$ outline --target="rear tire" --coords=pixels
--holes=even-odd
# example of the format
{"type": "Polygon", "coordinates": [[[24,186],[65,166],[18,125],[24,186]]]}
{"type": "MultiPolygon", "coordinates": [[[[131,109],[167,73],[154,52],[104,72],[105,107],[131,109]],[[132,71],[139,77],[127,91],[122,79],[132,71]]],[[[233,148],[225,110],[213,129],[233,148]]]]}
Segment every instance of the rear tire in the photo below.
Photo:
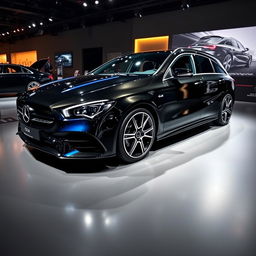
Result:
{"type": "Polygon", "coordinates": [[[227,72],[228,71],[229,71],[232,65],[233,59],[232,61],[232,56],[229,54],[227,54],[224,59],[223,61],[223,65],[227,72]]]}
{"type": "Polygon", "coordinates": [[[233,105],[234,101],[232,95],[230,94],[226,94],[223,98],[221,103],[219,111],[218,118],[215,122],[215,125],[222,126],[226,125],[228,124],[232,114],[233,105]]]}
{"type": "Polygon", "coordinates": [[[33,81],[29,82],[29,84],[27,86],[26,90],[32,90],[36,88],[40,87],[40,83],[36,81],[33,81]]]}
{"type": "Polygon", "coordinates": [[[118,140],[117,145],[117,152],[118,156],[123,162],[127,163],[131,163],[136,162],[142,159],[147,155],[151,148],[155,139],[156,130],[155,121],[151,113],[147,109],[139,108],[132,111],[123,119],[119,132],[118,140]]]}

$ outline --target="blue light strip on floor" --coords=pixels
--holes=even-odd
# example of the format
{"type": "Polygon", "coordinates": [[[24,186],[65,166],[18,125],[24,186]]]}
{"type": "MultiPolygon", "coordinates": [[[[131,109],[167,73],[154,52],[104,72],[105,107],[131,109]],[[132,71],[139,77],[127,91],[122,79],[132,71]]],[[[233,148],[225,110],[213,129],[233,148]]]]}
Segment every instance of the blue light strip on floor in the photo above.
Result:
{"type": "Polygon", "coordinates": [[[69,152],[64,155],[64,157],[69,157],[74,155],[75,154],[79,153],[79,151],[78,150],[74,150],[70,152],[69,152]]]}
{"type": "Polygon", "coordinates": [[[79,85],[80,86],[76,86],[72,88],[67,89],[61,92],[63,93],[76,89],[89,85],[97,83],[100,83],[105,81],[112,80],[119,77],[120,76],[115,76],[113,77],[107,78],[94,81],[79,85]]]}

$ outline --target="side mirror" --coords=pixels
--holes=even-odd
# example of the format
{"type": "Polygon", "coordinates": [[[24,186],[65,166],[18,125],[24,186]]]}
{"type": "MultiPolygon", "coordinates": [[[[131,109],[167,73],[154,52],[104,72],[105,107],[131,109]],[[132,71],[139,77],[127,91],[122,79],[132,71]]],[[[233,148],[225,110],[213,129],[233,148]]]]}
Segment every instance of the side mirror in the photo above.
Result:
{"type": "Polygon", "coordinates": [[[174,76],[177,77],[188,77],[193,76],[193,72],[189,69],[183,68],[175,68],[174,71],[174,76]]]}

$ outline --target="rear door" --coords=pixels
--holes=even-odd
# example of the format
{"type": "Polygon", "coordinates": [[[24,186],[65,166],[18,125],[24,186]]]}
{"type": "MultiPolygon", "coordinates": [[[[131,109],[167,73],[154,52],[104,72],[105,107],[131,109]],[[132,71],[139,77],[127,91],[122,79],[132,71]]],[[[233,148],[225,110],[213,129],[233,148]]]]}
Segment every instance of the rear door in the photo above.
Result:
{"type": "Polygon", "coordinates": [[[215,103],[215,99],[216,100],[220,94],[225,83],[225,78],[226,74],[224,70],[214,61],[207,57],[198,54],[194,54],[193,57],[196,69],[196,76],[200,77],[200,83],[196,84],[198,92],[200,90],[200,104],[202,110],[200,114],[203,118],[213,115],[212,109],[210,106],[215,103]]]}
{"type": "Polygon", "coordinates": [[[195,76],[195,69],[192,58],[190,54],[182,54],[176,58],[168,69],[164,77],[163,82],[163,88],[159,91],[157,95],[158,99],[157,98],[158,103],[161,108],[160,111],[161,119],[164,124],[164,132],[170,131],[187,124],[194,120],[194,113],[200,110],[201,107],[200,102],[200,96],[202,93],[202,88],[197,85],[201,83],[201,76],[195,76]],[[183,70],[187,70],[187,74],[180,76],[175,74],[177,70],[183,70]]]}
{"type": "Polygon", "coordinates": [[[3,65],[3,71],[1,75],[1,84],[3,84],[3,89],[0,90],[5,93],[14,92],[20,92],[24,90],[26,82],[25,80],[26,80],[21,66],[17,65],[3,65]]]}

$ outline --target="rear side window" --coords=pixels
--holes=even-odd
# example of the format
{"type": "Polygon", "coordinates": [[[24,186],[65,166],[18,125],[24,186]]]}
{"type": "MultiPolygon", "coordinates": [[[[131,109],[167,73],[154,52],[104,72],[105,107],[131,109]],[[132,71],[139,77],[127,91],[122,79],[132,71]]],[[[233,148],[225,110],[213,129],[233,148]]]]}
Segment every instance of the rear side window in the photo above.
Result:
{"type": "Polygon", "coordinates": [[[226,73],[222,67],[218,64],[216,62],[212,61],[212,63],[214,67],[216,73],[222,73],[226,74],[226,73]]]}
{"type": "Polygon", "coordinates": [[[194,55],[194,59],[196,68],[196,73],[214,73],[214,72],[213,68],[209,59],[205,57],[197,55],[194,55]]]}
{"type": "Polygon", "coordinates": [[[33,73],[31,71],[23,67],[22,69],[23,73],[33,73]]]}
{"type": "Polygon", "coordinates": [[[226,45],[233,46],[231,41],[229,40],[228,39],[225,43],[226,45]]]}

